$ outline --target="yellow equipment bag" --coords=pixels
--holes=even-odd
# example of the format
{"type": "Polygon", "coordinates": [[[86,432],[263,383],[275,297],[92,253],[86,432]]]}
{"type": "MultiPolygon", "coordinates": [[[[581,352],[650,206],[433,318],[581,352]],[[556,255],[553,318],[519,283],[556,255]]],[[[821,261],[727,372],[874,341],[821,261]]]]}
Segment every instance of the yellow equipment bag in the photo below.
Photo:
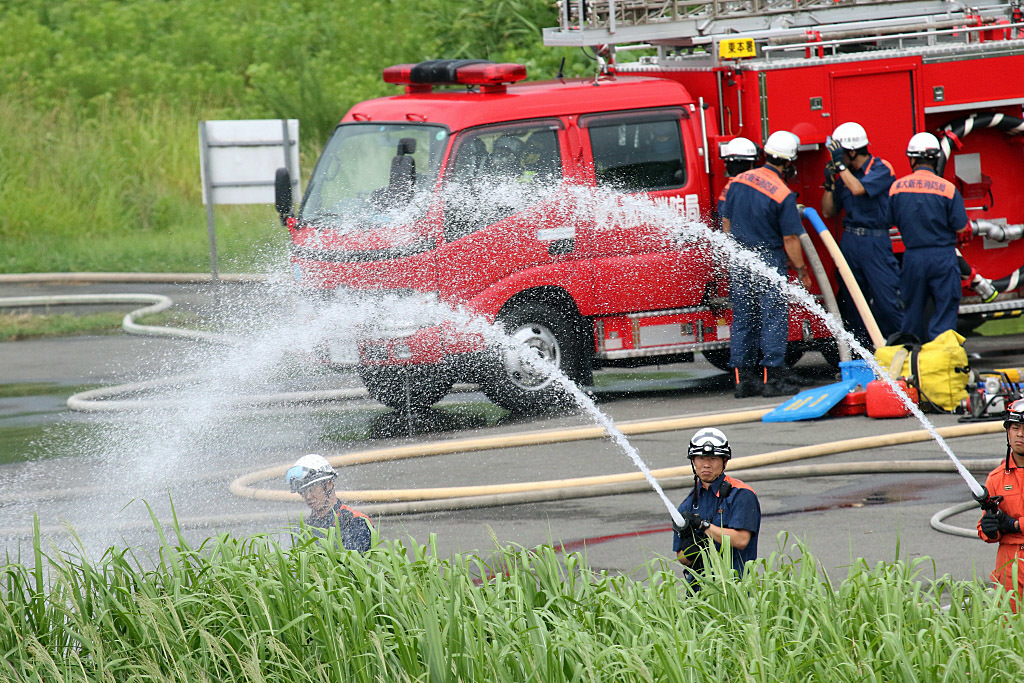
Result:
{"type": "Polygon", "coordinates": [[[893,375],[906,377],[917,387],[922,405],[929,405],[937,411],[952,412],[967,395],[966,386],[968,382],[970,370],[966,352],[962,345],[964,338],[951,328],[924,345],[898,345],[879,347],[875,353],[876,360],[884,369],[890,367],[897,353],[905,348],[910,351],[900,371],[893,375]]]}

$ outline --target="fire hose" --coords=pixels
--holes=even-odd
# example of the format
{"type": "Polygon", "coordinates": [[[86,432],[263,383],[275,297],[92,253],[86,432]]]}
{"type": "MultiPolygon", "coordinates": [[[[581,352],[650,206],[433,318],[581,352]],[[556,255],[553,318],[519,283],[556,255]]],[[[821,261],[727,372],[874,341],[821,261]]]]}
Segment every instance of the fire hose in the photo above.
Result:
{"type": "Polygon", "coordinates": [[[995,112],[976,112],[969,115],[955,119],[946,124],[938,133],[939,142],[942,154],[936,169],[936,174],[941,177],[954,146],[959,149],[962,145],[961,139],[975,130],[990,128],[994,128],[1012,136],[1024,133],[1024,120],[1018,117],[995,112]]]}
{"type": "MultiPolygon", "coordinates": [[[[380,503],[369,510],[369,514],[399,514],[441,509],[452,509],[614,494],[646,490],[647,484],[639,471],[622,474],[514,484],[401,490],[341,492],[349,499],[380,503]]],[[[542,444],[604,437],[605,432],[600,426],[575,429],[401,447],[334,456],[331,463],[342,466],[439,454],[542,444]]],[[[810,457],[925,440],[933,437],[926,430],[853,440],[798,448],[733,459],[733,472],[810,457]]],[[[23,297],[0,301],[0,305],[41,305],[45,303],[151,303],[150,307],[129,313],[124,320],[126,330],[143,311],[153,312],[167,308],[171,303],[168,297],[127,294],[73,297],[23,297]]],[[[716,424],[732,424],[758,420],[768,409],[694,417],[681,417],[622,424],[623,434],[632,435],[697,427],[706,424],[712,416],[716,424]]],[[[941,461],[894,463],[860,463],[865,473],[879,467],[884,472],[911,471],[948,471],[952,465],[969,485],[976,500],[983,504],[988,496],[963,463],[950,453],[952,463],[941,461]]],[[[241,497],[263,500],[295,500],[297,495],[285,491],[257,489],[250,486],[254,482],[283,475],[288,466],[282,465],[239,477],[229,487],[232,493],[241,497]]],[[[838,473],[847,465],[817,466],[818,475],[809,470],[769,473],[750,471],[743,475],[750,480],[794,476],[823,476],[838,473]]],[[[989,423],[942,428],[936,431],[942,436],[955,437],[998,432],[1002,425],[989,423]]],[[[653,471],[656,477],[665,479],[669,488],[688,485],[689,470],[686,466],[653,471]]],[[[280,511],[237,516],[249,520],[281,517],[280,511]]],[[[136,333],[157,333],[164,328],[137,326],[136,333]]],[[[216,518],[199,518],[193,522],[228,521],[232,516],[216,518]]],[[[224,341],[215,335],[208,341],[224,341]]],[[[178,520],[188,525],[188,518],[178,520]]]]}
{"type": "MultiPolygon", "coordinates": [[[[827,312],[838,320],[841,318],[836,300],[826,273],[817,252],[809,235],[804,231],[799,237],[806,259],[811,265],[811,269],[823,298],[827,312]]],[[[840,339],[836,339],[840,362],[850,361],[852,357],[848,344],[840,339]]]]}
{"type": "MultiPolygon", "coordinates": [[[[999,130],[1010,136],[1024,134],[1024,119],[996,112],[976,112],[969,115],[952,120],[937,132],[941,153],[935,173],[941,178],[954,149],[960,149],[963,145],[962,138],[976,130],[990,128],[999,130]]],[[[970,280],[970,286],[986,303],[994,300],[997,294],[1015,289],[1018,282],[1020,273],[1024,267],[1016,271],[1008,278],[993,282],[976,271],[958,250],[957,253],[962,279],[970,280]]],[[[1024,225],[1018,224],[1004,225],[985,220],[971,221],[972,234],[999,242],[1007,242],[1021,238],[1024,234],[1024,225]]]]}
{"type": "Polygon", "coordinates": [[[810,207],[805,207],[802,214],[811,224],[825,245],[839,272],[863,321],[873,345],[877,348],[885,346],[885,340],[871,312],[868,304],[846,260],[834,238],[816,211],[810,207]]]}

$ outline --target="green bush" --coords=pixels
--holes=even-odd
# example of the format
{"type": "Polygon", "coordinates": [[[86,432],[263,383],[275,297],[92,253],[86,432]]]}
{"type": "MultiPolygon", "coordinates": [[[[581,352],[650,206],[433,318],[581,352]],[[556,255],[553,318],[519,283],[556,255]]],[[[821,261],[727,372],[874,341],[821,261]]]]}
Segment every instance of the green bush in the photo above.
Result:
{"type": "MultiPolygon", "coordinates": [[[[534,79],[554,76],[562,56],[569,54],[568,74],[591,69],[578,51],[550,50],[541,45],[540,28],[557,24],[554,6],[545,0],[486,0],[468,4],[452,0],[424,0],[414,3],[391,0],[297,0],[258,4],[240,0],[136,0],[132,2],[82,0],[8,0],[0,9],[0,117],[5,127],[0,143],[0,271],[134,270],[193,271],[208,267],[205,209],[201,206],[197,122],[204,119],[299,118],[302,170],[308,174],[327,137],[343,114],[357,101],[397,92],[379,78],[383,66],[440,57],[474,57],[526,62],[534,79]]],[[[217,207],[218,248],[227,267],[256,268],[266,249],[278,250],[285,240],[271,207],[217,207]]]]}

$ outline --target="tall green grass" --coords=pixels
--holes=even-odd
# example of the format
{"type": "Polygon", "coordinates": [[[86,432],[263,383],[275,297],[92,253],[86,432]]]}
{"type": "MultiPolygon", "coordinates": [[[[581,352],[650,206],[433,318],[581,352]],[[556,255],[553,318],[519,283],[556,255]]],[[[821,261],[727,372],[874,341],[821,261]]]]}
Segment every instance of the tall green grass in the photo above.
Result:
{"type": "MultiPolygon", "coordinates": [[[[557,23],[554,6],[546,0],[482,0],[469,4],[453,0],[286,0],[254,4],[245,0],[138,0],[131,2],[80,0],[6,0],[0,7],[0,178],[0,272],[99,270],[197,271],[209,267],[205,211],[201,204],[197,122],[204,119],[300,118],[301,168],[308,175],[326,138],[347,109],[360,100],[400,92],[380,79],[381,69],[391,64],[441,57],[478,57],[526,62],[533,78],[553,77],[562,56],[569,55],[568,74],[589,69],[579,52],[543,48],[539,28],[557,23]]],[[[283,248],[284,236],[271,207],[217,207],[218,248],[225,269],[250,269],[283,248]]]]}
{"type": "Polygon", "coordinates": [[[1024,662],[1024,629],[1019,618],[1008,614],[1005,596],[989,594],[978,583],[922,579],[923,563],[855,564],[844,581],[833,587],[809,554],[771,554],[736,581],[717,555],[702,590],[696,594],[669,567],[652,563],[640,579],[591,570],[578,554],[561,555],[549,546],[530,549],[503,548],[490,557],[470,556],[439,557],[435,545],[383,543],[361,557],[306,538],[287,548],[268,538],[238,539],[220,535],[192,548],[180,535],[146,558],[112,548],[96,563],[71,553],[44,553],[37,538],[27,563],[11,562],[0,569],[0,676],[12,680],[81,681],[488,681],[1015,681],[1024,662]]]}

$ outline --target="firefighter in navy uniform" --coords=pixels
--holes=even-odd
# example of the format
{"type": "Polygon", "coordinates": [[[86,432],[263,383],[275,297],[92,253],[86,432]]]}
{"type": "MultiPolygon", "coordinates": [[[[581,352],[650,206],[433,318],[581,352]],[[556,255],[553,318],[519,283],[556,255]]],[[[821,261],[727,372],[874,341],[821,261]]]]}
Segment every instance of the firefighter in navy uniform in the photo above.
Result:
{"type": "Polygon", "coordinates": [[[317,534],[323,536],[326,529],[337,528],[343,548],[365,553],[371,547],[371,528],[369,519],[366,515],[343,504],[336,495],[334,482],[338,474],[325,458],[317,454],[310,454],[302,457],[287,471],[285,479],[293,493],[299,493],[311,511],[305,522],[317,534]]]}
{"type": "MultiPolygon", "coordinates": [[[[826,164],[822,212],[827,217],[833,217],[843,210],[843,234],[840,247],[859,287],[868,303],[883,336],[887,338],[902,330],[903,308],[900,292],[900,267],[893,253],[888,218],[889,190],[895,179],[892,165],[868,151],[868,138],[863,127],[853,121],[838,125],[827,144],[832,159],[826,164]]],[[[844,324],[862,344],[868,345],[870,339],[845,284],[840,283],[839,305],[844,324]]]]}
{"type": "Polygon", "coordinates": [[[905,310],[901,331],[915,335],[921,342],[927,342],[946,330],[956,328],[961,294],[961,281],[956,249],[958,234],[970,228],[963,199],[953,184],[935,174],[935,169],[941,152],[937,138],[929,133],[918,133],[911,138],[906,149],[913,173],[898,179],[890,189],[889,222],[899,229],[905,249],[903,257],[901,284],[905,310]],[[935,309],[929,320],[924,316],[930,298],[935,309]]]}
{"type": "Polygon", "coordinates": [[[753,490],[740,480],[725,475],[724,471],[731,456],[731,449],[725,435],[718,429],[706,427],[697,431],[690,441],[687,454],[694,472],[694,488],[678,508],[685,523],[682,527],[673,524],[674,531],[673,548],[679,562],[693,573],[700,573],[702,561],[700,550],[712,540],[719,549],[725,537],[729,537],[733,569],[741,576],[746,562],[757,557],[757,541],[761,515],[758,498],[753,490]]]}
{"type": "MultiPolygon", "coordinates": [[[[723,231],[730,233],[742,246],[758,253],[767,265],[784,277],[787,272],[787,257],[791,260],[803,285],[809,289],[811,282],[799,239],[804,230],[796,205],[795,194],[786,186],[786,179],[794,174],[799,141],[796,135],[786,131],[778,131],[770,135],[764,146],[766,161],[764,166],[742,173],[733,180],[721,210],[723,231]]],[[[788,311],[786,298],[781,291],[743,270],[734,270],[730,283],[730,301],[733,311],[729,367],[733,368],[735,398],[759,395],[771,397],[795,393],[799,389],[789,378],[784,362],[788,333],[788,311]],[[758,367],[759,351],[762,356],[758,367]]]]}
{"type": "Polygon", "coordinates": [[[1018,399],[1009,405],[1003,425],[1006,430],[1007,448],[1004,462],[991,471],[986,480],[986,491],[991,496],[1000,498],[997,509],[986,511],[978,523],[978,535],[987,543],[998,543],[995,569],[991,574],[991,580],[1011,593],[1011,603],[1016,613],[1018,597],[1024,593],[1024,535],[1021,528],[1021,522],[1024,517],[1024,399],[1018,399]]]}

